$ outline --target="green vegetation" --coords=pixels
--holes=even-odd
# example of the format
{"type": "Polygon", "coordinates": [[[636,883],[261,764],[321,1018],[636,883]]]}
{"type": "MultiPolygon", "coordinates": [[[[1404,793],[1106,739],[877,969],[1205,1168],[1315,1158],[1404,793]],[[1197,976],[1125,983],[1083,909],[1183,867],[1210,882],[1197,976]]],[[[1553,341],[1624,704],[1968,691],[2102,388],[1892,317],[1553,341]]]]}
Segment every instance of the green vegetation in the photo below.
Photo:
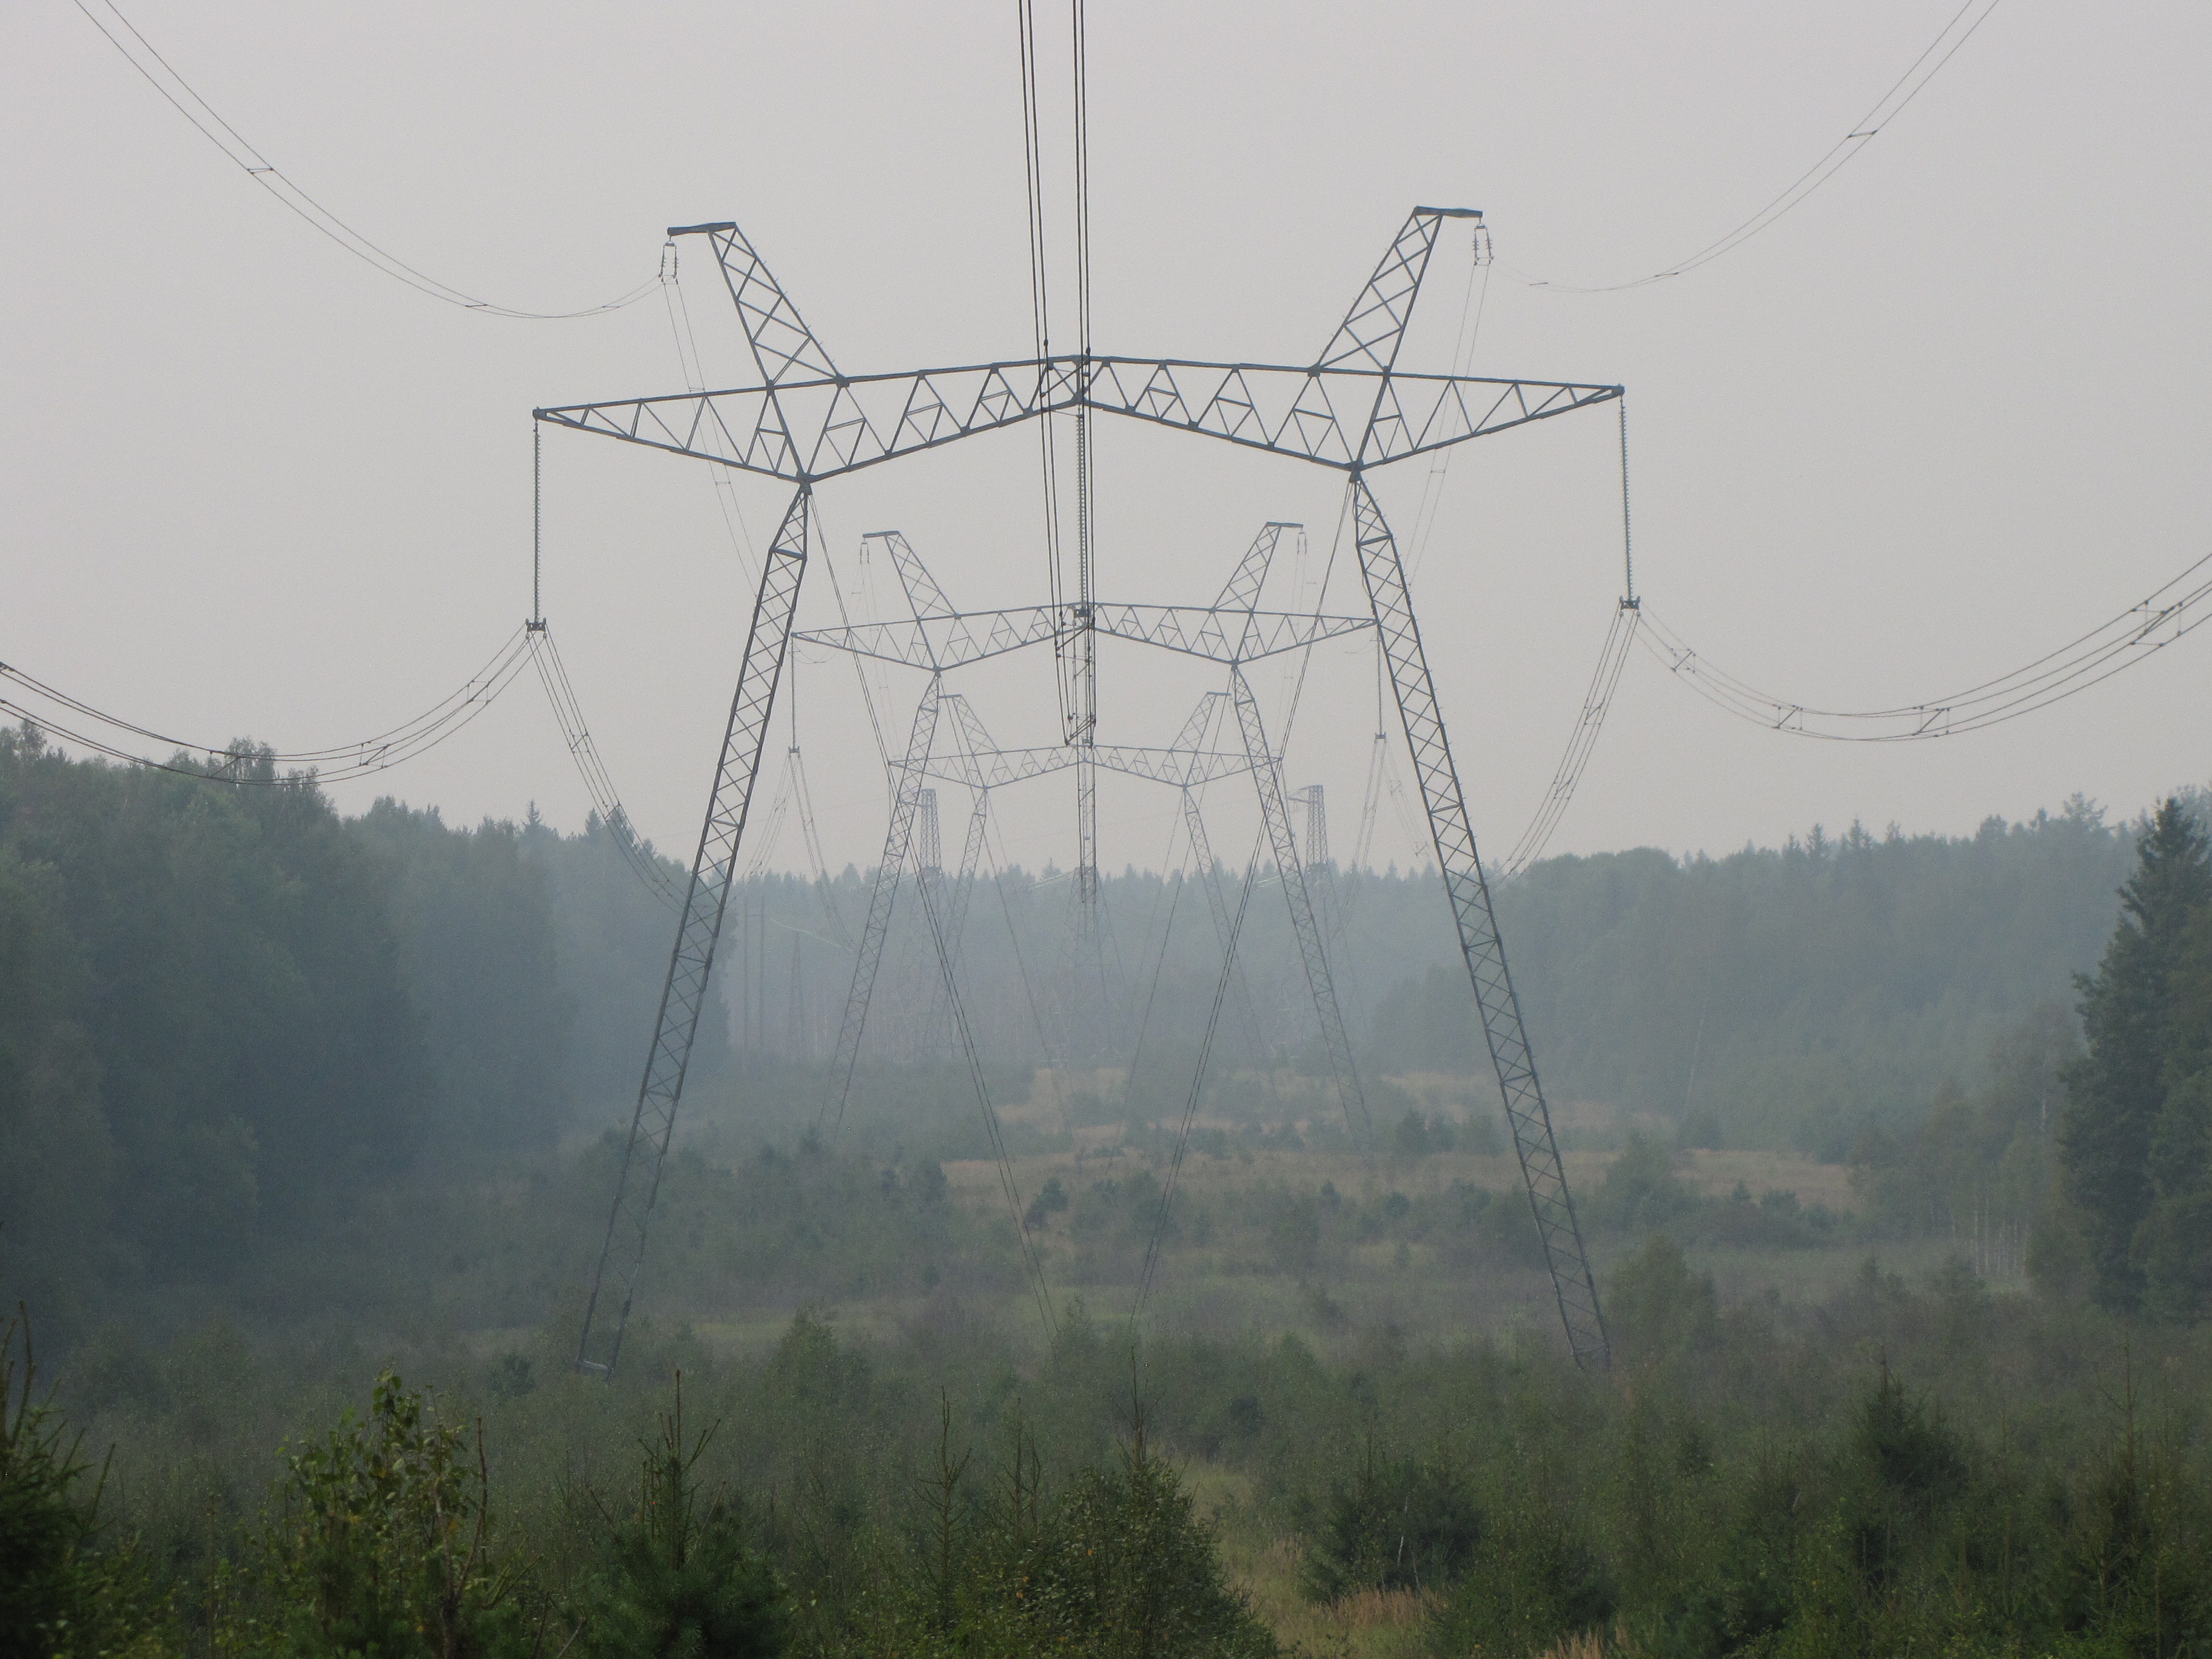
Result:
{"type": "MultiPolygon", "coordinates": [[[[2175,799],[2161,805],[2142,840],[2137,868],[2122,891],[2124,916],[2094,975],[2081,981],[2087,1052],[2067,1072],[2069,1100],[2061,1129],[2067,1220],[2083,1249],[2098,1299],[2121,1309],[2145,1305],[2170,1318],[2198,1318],[2212,1302],[2212,853],[2203,830],[2175,799]]],[[[2053,1249],[2051,1271],[2063,1271],[2063,1252],[2053,1249]]]]}
{"type": "Polygon", "coordinates": [[[1278,1636],[1374,1652],[1544,1654],[1584,1636],[1622,1654],[2195,1654],[2212,1638],[2212,1462],[2202,1389],[2207,1334],[2039,1298],[1995,1297],[1959,1263],[1917,1288],[1869,1261],[1846,1286],[1815,1302],[1730,1306],[1662,1239],[1609,1276],[1618,1364],[1609,1378],[1577,1375],[1544,1338],[1413,1340],[1391,1326],[1360,1326],[1329,1352],[1295,1337],[1155,1337],[1138,1347],[1070,1304],[1048,1346],[951,1304],[888,1339],[854,1339],[809,1312],[755,1354],[718,1353],[683,1332],[638,1331],[614,1386],[575,1378],[552,1334],[483,1358],[434,1342],[408,1359],[448,1379],[433,1399],[346,1357],[284,1342],[111,1351],[75,1388],[93,1437],[118,1444],[102,1532],[78,1548],[86,1571],[153,1572],[124,1632],[146,1652],[587,1652],[1269,1654],[1278,1636]],[[359,1389],[368,1413],[326,1426],[359,1389]]]}
{"type": "MultiPolygon", "coordinates": [[[[736,936],[729,1032],[707,1033],[617,1380],[574,1374],[578,1320],[669,927],[598,826],[563,837],[535,819],[461,830],[389,800],[348,821],[305,778],[254,784],[73,763],[23,732],[0,735],[0,1273],[38,1316],[49,1393],[17,1321],[0,1347],[0,1653],[44,1655],[2192,1655],[2212,1650],[2212,854],[2190,798],[2123,831],[2085,805],[1960,842],[1857,835],[1706,861],[1639,854],[1545,864],[1504,896],[1616,1349],[1607,1376],[1569,1367],[1492,1091],[1468,1055],[1464,981],[1425,971],[1425,883],[1340,876],[1328,897],[1358,985],[1386,984],[1361,1055],[1382,1137],[1371,1157],[1352,1146],[1256,931],[1251,988],[1179,1160],[1176,1127],[1212,968],[1197,934],[1169,936],[1143,1065],[1034,1066],[1012,955],[1034,885],[979,891],[968,939],[1013,1198],[925,998],[894,981],[839,1133],[820,1127],[822,1022],[839,994],[823,885],[763,878],[736,936]],[[1045,1329],[1025,1279],[1035,1255],[1054,1314],[1045,1329]]],[[[1134,875],[1108,884],[1127,939],[1174,909],[1172,884],[1134,875]]]]}

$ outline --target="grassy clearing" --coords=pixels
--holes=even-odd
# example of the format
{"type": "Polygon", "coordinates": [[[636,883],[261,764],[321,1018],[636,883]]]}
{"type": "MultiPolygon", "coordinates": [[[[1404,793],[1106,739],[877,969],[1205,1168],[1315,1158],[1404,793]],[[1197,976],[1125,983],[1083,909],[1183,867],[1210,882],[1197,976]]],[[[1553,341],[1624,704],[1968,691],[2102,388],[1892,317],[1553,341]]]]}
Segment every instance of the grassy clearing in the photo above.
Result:
{"type": "MultiPolygon", "coordinates": [[[[816,1292],[811,1303],[849,1340],[888,1340],[943,1319],[950,1308],[1030,1347],[1045,1340],[1032,1290],[1012,1243],[1025,1236],[1056,1311],[1079,1297],[1096,1321],[1126,1324],[1139,1305],[1149,1333],[1271,1341],[1290,1334],[1332,1359],[1353,1358],[1377,1341],[1455,1340],[1478,1336],[1541,1346],[1555,1340],[1556,1307],[1527,1214],[1517,1162],[1510,1154],[1469,1148],[1470,1133],[1448,1151],[1374,1158],[1273,1133],[1264,1140],[1223,1119],[1197,1122],[1179,1170],[1164,1140],[1124,1124],[1085,1126],[1054,1149],[1012,1159],[1013,1207],[995,1159],[957,1158],[942,1164],[945,1197],[1000,1244],[998,1269],[923,1289],[860,1285],[816,1292]],[[1171,1179],[1175,1190],[1148,1282],[1144,1265],[1159,1205],[1171,1179]],[[1477,1196],[1489,1214],[1480,1228],[1465,1223],[1477,1196]],[[1042,1213],[1032,1206],[1048,1194],[1058,1206],[1042,1213]]],[[[1818,1300],[1854,1283],[1868,1259],[1846,1167],[1776,1152],[1703,1151],[1679,1155],[1676,1176],[1697,1200],[1725,1203],[1733,1193],[1790,1193],[1843,1218],[1818,1248],[1692,1247],[1690,1259],[1731,1299],[1818,1300]]],[[[720,1353],[752,1358],[774,1348],[799,1300],[788,1295],[735,1306],[696,1299],[687,1310],[693,1334],[720,1353]]],[[[1106,1092],[1114,1079],[1085,1073],[1045,1079],[1006,1115],[1012,1122],[1057,1114],[1054,1093],[1106,1092]]],[[[1586,1207],[1621,1153],[1587,1146],[1564,1152],[1570,1181],[1586,1207]]],[[[1587,1228],[1593,1263],[1601,1279],[1645,1241],[1647,1228],[1587,1228]]],[[[1948,1254],[1941,1241],[1881,1248],[1883,1270],[1921,1278],[1948,1254]]],[[[1591,1109],[1582,1128],[1620,1130],[1621,1120],[1591,1109]]],[[[1444,1097],[1437,1079],[1412,1079],[1425,1094],[1444,1097]]]]}
{"type": "Polygon", "coordinates": [[[1847,1165],[1818,1163],[1795,1154],[1776,1152],[1699,1149],[1690,1152],[1679,1177],[1702,1197],[1726,1197],[1739,1183],[1755,1198],[1769,1191],[1792,1192],[1807,1208],[1818,1204],[1839,1213],[1856,1212],[1862,1206],[1862,1195],[1853,1185],[1847,1165]]]}

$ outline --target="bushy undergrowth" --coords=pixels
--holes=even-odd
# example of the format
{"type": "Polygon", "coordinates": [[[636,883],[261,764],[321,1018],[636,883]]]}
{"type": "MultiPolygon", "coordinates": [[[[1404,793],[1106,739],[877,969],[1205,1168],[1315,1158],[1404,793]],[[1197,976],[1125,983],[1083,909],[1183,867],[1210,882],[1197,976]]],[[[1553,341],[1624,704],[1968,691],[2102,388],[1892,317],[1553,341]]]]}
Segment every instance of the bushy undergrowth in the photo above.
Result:
{"type": "Polygon", "coordinates": [[[1352,1329],[1332,1358],[1293,1336],[1146,1340],[1064,1304],[1044,1346],[945,1299],[896,1335],[863,1341],[810,1310],[756,1358],[721,1356],[682,1330],[635,1327],[612,1386],[574,1376],[552,1333],[492,1346],[435,1339],[388,1346],[437,1392],[414,1395],[363,1351],[207,1335],[151,1352],[114,1342],[65,1380],[93,1444],[118,1448],[90,1559],[134,1565],[145,1651],[253,1650],[258,1630],[301,1652],[369,1651],[329,1633],[345,1597],[390,1593],[450,1641],[410,1651],[1263,1654],[1273,1646],[1222,1563],[1224,1535],[1253,1559],[1292,1539],[1305,1595],[1329,1601],[1397,1595],[1427,1610],[1417,1639],[1438,1656],[1541,1654],[1578,1635],[1651,1659],[1742,1654],[2194,1655],[2212,1643],[2212,1467],[2203,1388],[2206,1335],[2037,1298],[1994,1297],[1961,1266],[1913,1287],[1871,1264],[1850,1288],[1814,1305],[1727,1304],[1663,1240],[1627,1261],[1607,1285],[1616,1364],[1607,1376],[1578,1374],[1540,1334],[1456,1344],[1413,1343],[1386,1325],[1352,1329]],[[331,1434],[349,1401],[371,1409],[331,1434]]]}

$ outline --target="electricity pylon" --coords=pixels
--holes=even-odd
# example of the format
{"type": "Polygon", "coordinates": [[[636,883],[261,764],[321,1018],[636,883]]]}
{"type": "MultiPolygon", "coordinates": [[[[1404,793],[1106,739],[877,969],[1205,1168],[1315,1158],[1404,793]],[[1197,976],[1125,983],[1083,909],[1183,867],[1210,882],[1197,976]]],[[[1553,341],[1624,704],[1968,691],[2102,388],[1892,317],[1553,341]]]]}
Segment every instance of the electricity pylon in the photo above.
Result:
{"type": "MultiPolygon", "coordinates": [[[[1406,372],[1396,368],[1400,349],[1440,230],[1447,220],[1481,221],[1471,209],[1415,208],[1319,356],[1303,365],[1260,365],[1080,352],[914,371],[848,376],[840,371],[735,223],[671,228],[670,237],[705,237],[740,319],[760,379],[739,388],[539,408],[538,421],[782,480],[795,489],[765,566],[615,1199],[579,1345],[580,1368],[610,1374],[618,1356],[713,954],[808,553],[811,497],[817,485],[866,467],[1061,411],[1116,415],[1335,470],[1347,477],[1363,577],[1422,793],[1458,936],[1570,1343],[1579,1364],[1602,1368],[1609,1356],[1602,1317],[1419,631],[1400,550],[1367,477],[1375,468],[1620,398],[1620,386],[1406,372]],[[599,1317],[611,1267],[621,1284],[621,1307],[604,1326],[599,1317]]],[[[1077,618],[1053,620],[1065,637],[1077,618]]]]}
{"type": "Polygon", "coordinates": [[[888,549],[907,597],[911,620],[853,624],[797,635],[801,642],[928,670],[925,705],[959,709],[963,743],[953,770],[933,747],[938,722],[915,724],[913,746],[898,763],[900,777],[821,1115],[834,1134],[848,1095],[896,896],[907,873],[926,881],[933,861],[934,792],[919,781],[937,776],[965,781],[981,807],[992,789],[1066,768],[1116,772],[1178,787],[1224,946],[1230,934],[1194,791],[1217,776],[1250,772],[1346,1127],[1363,1150],[1372,1150],[1372,1129],[1303,860],[1297,849],[1277,755],[1270,749],[1256,702],[1243,677],[1243,665],[1372,628],[1370,617],[1260,611],[1259,595],[1283,535],[1300,526],[1275,520],[1262,526],[1212,605],[1202,607],[1091,604],[1092,632],[1228,666],[1231,689],[1207,696],[1165,749],[1090,744],[1017,750],[996,747],[965,700],[942,690],[945,675],[957,667],[1051,641],[1050,607],[958,612],[903,534],[872,532],[888,549]],[[1208,750],[1206,739],[1222,700],[1236,708],[1242,751],[1208,750]]]}

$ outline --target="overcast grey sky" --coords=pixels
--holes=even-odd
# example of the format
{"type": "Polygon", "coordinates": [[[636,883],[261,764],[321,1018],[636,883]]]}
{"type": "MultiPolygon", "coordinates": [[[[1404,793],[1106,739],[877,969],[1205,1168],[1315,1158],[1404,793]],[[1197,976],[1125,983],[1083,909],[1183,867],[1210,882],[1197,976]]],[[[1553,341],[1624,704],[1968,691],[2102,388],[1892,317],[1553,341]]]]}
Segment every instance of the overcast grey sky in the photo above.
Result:
{"type": "MultiPolygon", "coordinates": [[[[2143,594],[2207,549],[2206,64],[2212,11],[2008,0],[1925,93],[1824,191],[1736,254],[1677,280],[1615,295],[1544,293],[1520,277],[1613,283],[1677,260],[1742,220],[1844,133],[1955,11],[1954,0],[1864,0],[1851,5],[1091,6],[1097,341],[1101,349],[1298,362],[1311,356],[1415,202],[1485,208],[1496,239],[1474,370],[1628,386],[1640,584],[1667,620],[1743,678],[1814,702],[1870,708],[1942,694],[2030,659],[2143,594]]],[[[582,322],[496,321],[430,301],[360,264],[294,219],[187,126],[65,0],[21,0],[0,15],[0,159],[7,190],[0,658],[161,730],[301,748],[368,734],[435,700],[490,653],[527,608],[532,406],[684,388],[659,301],[582,322]]],[[[862,372],[1025,353],[1030,331],[1012,5],[199,5],[131,0],[130,15],[191,82],[295,180],[411,264],[512,306],[559,310],[604,300],[653,275],[668,224],[738,219],[844,367],[862,372]]],[[[1728,848],[1823,823],[1960,831],[2084,792],[2124,811],[2207,773],[2209,641],[2190,643],[2040,717],[1943,743],[1857,748],[1796,741],[1729,722],[1639,657],[1554,850],[1728,848]]],[[[1538,805],[1620,586],[1614,426],[1608,409],[1463,447],[1414,583],[1480,834],[1500,851],[1538,805]]],[[[751,597],[702,465],[554,432],[546,435],[546,606],[609,764],[644,829],[689,854],[751,597]]],[[[1311,526],[1310,605],[1341,500],[1330,474],[1118,423],[1100,434],[1101,594],[1170,601],[1206,597],[1262,519],[1311,526]]],[[[902,527],[957,598],[976,607],[1043,599],[1035,441],[1013,433],[879,469],[822,491],[823,514],[849,603],[890,601],[854,552],[862,531],[902,527]]],[[[529,682],[466,733],[407,769],[333,792],[349,811],[387,791],[462,820],[539,807],[574,828],[587,804],[529,682]]],[[[832,860],[872,861],[884,810],[881,771],[847,667],[803,658],[798,717],[832,860]]],[[[1291,743],[1291,783],[1327,782],[1348,852],[1375,705],[1369,647],[1317,653],[1291,743]]],[[[1162,742],[1207,678],[1114,653],[1105,660],[1103,738],[1162,742]]],[[[1050,739],[1049,665],[1031,659],[969,687],[1006,742],[1050,739]]],[[[1464,238],[1441,242],[1407,366],[1444,368],[1469,274],[1464,238]]],[[[1160,863],[1172,803],[1120,787],[1106,796],[1104,862],[1160,863]]],[[[1008,857],[1069,861],[1066,790],[1043,784],[1006,811],[1008,857]]],[[[1425,484],[1419,462],[1382,475],[1377,493],[1405,531],[1425,484]]],[[[718,310],[707,343],[710,380],[749,379],[718,310]]],[[[769,532],[786,492],[738,481],[751,534],[769,532]]],[[[801,620],[821,626],[835,609],[817,571],[801,620]]],[[[686,285],[703,331],[717,297],[696,268],[686,285]]],[[[1386,807],[1377,860],[1413,848],[1386,807]]],[[[1250,832],[1224,798],[1218,847],[1250,832]]],[[[883,682],[910,709],[916,678],[883,682]]]]}

